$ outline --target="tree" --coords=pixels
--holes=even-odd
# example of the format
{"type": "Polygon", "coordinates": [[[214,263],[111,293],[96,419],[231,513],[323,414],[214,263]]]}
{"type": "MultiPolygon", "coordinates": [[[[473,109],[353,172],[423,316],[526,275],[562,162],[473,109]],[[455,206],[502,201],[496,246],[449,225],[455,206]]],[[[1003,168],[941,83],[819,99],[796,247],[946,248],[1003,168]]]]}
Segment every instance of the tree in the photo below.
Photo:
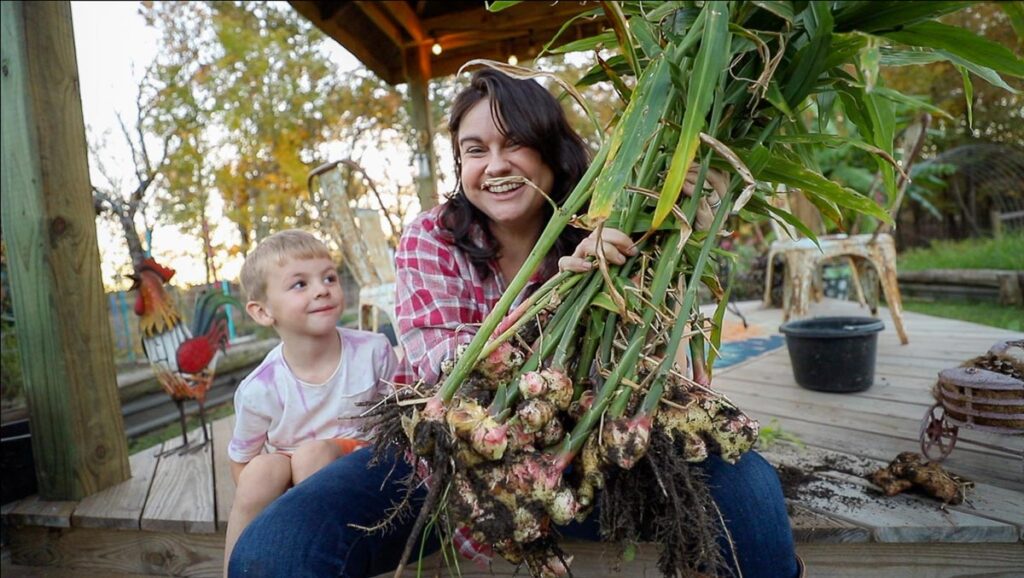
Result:
{"type": "MultiPolygon", "coordinates": [[[[937,117],[937,132],[925,152],[925,156],[931,157],[944,150],[966,143],[981,140],[1020,146],[1024,141],[1024,95],[1024,81],[1004,74],[1001,85],[992,83],[965,69],[961,72],[947,59],[918,66],[888,67],[882,72],[888,86],[903,93],[924,96],[939,108],[947,112],[952,118],[937,117]],[[965,89],[971,92],[965,99],[965,89]]],[[[945,16],[941,22],[965,29],[1009,48],[1019,57],[1024,54],[1024,45],[1019,32],[1014,27],[1008,11],[1019,10],[1019,2],[985,2],[971,5],[961,11],[945,16]]]]}
{"type": "Polygon", "coordinates": [[[142,214],[169,155],[173,155],[180,146],[180,141],[171,134],[165,132],[160,135],[153,134],[153,97],[144,84],[139,88],[136,100],[137,115],[133,126],[129,127],[120,113],[117,114],[120,129],[130,151],[134,170],[134,183],[129,183],[109,169],[104,161],[102,150],[107,141],[105,136],[98,142],[89,143],[91,161],[106,182],[100,185],[93,184],[93,198],[97,214],[109,216],[117,222],[122,231],[129,250],[130,259],[133,266],[138,265],[145,258],[145,252],[137,227],[136,218],[142,214]],[[150,155],[151,145],[146,143],[148,134],[160,141],[156,148],[159,157],[155,159],[150,155]]]}
{"type": "Polygon", "coordinates": [[[224,199],[227,217],[237,228],[241,241],[237,250],[245,252],[252,243],[281,228],[315,226],[307,209],[306,174],[335,151],[358,160],[365,151],[376,150],[401,142],[401,127],[407,126],[401,93],[363,70],[342,75],[323,49],[324,35],[288,7],[254,2],[210,2],[202,3],[145,3],[142,11],[150,24],[161,30],[166,48],[158,60],[157,75],[162,97],[158,104],[163,122],[176,125],[184,144],[168,161],[166,190],[158,199],[162,215],[191,233],[202,234],[206,203],[214,191],[224,199]]]}

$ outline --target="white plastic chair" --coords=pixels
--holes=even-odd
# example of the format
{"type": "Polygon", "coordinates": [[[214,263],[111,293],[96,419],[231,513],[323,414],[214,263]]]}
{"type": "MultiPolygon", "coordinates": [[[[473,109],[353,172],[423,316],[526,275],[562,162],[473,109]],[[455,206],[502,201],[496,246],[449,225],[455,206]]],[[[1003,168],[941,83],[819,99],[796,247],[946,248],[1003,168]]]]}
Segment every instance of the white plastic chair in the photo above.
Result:
{"type": "Polygon", "coordinates": [[[378,330],[378,312],[383,313],[397,331],[397,323],[395,319],[395,273],[392,255],[381,226],[380,214],[377,210],[352,207],[342,176],[337,169],[340,164],[361,172],[362,168],[352,161],[344,160],[324,164],[311,171],[307,182],[312,197],[324,218],[320,224],[334,239],[344,255],[345,262],[360,287],[358,297],[359,329],[378,330]],[[313,196],[312,179],[319,177],[321,196],[313,196]]]}
{"type": "MultiPolygon", "coordinates": [[[[874,267],[901,343],[907,344],[908,340],[903,321],[901,296],[898,288],[895,241],[888,231],[888,225],[883,224],[872,234],[818,236],[819,246],[809,239],[797,238],[795,230],[787,225],[780,226],[772,220],[777,240],[772,243],[769,250],[763,300],[765,307],[771,307],[771,291],[774,257],[782,255],[786,270],[783,291],[783,320],[787,321],[793,315],[800,317],[807,315],[814,288],[814,282],[821,264],[832,259],[845,258],[851,265],[854,286],[861,305],[866,304],[859,271],[866,262],[874,267]]],[[[925,113],[905,130],[902,159],[904,172],[908,174],[923,145],[930,116],[925,113]]],[[[897,196],[890,209],[890,215],[895,219],[909,180],[900,176],[897,196]]],[[[786,194],[774,196],[773,202],[788,210],[786,194]]],[[[877,307],[872,303],[872,314],[877,316],[877,307]]]]}

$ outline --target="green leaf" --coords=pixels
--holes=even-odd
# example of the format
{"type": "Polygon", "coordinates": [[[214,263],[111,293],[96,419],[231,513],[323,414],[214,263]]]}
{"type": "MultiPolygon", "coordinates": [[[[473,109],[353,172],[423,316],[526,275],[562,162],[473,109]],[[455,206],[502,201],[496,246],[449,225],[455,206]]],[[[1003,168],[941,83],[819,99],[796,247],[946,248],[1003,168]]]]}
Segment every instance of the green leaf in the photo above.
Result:
{"type": "Polygon", "coordinates": [[[926,101],[888,88],[880,87],[876,87],[875,91],[875,95],[884,97],[894,102],[903,104],[915,109],[927,111],[944,117],[948,119],[954,118],[949,113],[942,109],[937,107],[926,101]]]}
{"type": "MultiPolygon", "coordinates": [[[[607,75],[606,69],[598,64],[594,64],[576,83],[577,86],[589,86],[599,82],[610,81],[607,75]]],[[[630,74],[630,69],[624,58],[620,55],[615,55],[605,61],[606,65],[611,67],[619,76],[630,74]]]]}
{"type": "Polygon", "coordinates": [[[795,114],[783,96],[775,79],[773,79],[769,84],[768,89],[765,94],[765,99],[776,108],[785,114],[788,119],[795,119],[795,114]]]}
{"type": "Polygon", "coordinates": [[[695,157],[699,141],[699,134],[704,128],[706,117],[710,109],[719,79],[728,61],[729,49],[729,5],[725,3],[706,3],[702,12],[706,19],[699,50],[695,60],[687,89],[685,114],[681,128],[678,142],[670,162],[669,171],[664,183],[655,211],[652,224],[655,229],[671,212],[682,191],[683,182],[690,165],[695,157]]]}
{"type": "Polygon", "coordinates": [[[858,1],[836,3],[841,5],[835,16],[835,26],[837,31],[847,31],[858,30],[871,33],[895,29],[957,11],[968,6],[970,2],[954,1],[930,1],[910,2],[902,1],[858,1]]]}
{"type": "Polygon", "coordinates": [[[591,306],[602,308],[614,313],[618,313],[619,311],[609,293],[605,291],[597,294],[591,302],[591,306]]]}
{"type": "Polygon", "coordinates": [[[612,45],[616,39],[615,31],[605,31],[597,35],[573,41],[548,51],[550,54],[557,54],[595,50],[599,47],[612,45]]]}
{"type": "Polygon", "coordinates": [[[576,21],[583,19],[598,17],[602,12],[600,8],[596,8],[575,15],[564,23],[550,40],[545,44],[536,57],[539,58],[544,55],[551,52],[551,47],[565,31],[571,28],[576,21]]]}
{"type": "Polygon", "coordinates": [[[868,93],[872,92],[878,79],[880,60],[879,39],[872,36],[858,54],[858,66],[865,85],[865,91],[868,93]]]}
{"type": "MultiPolygon", "coordinates": [[[[871,118],[873,129],[873,144],[891,155],[893,150],[895,119],[895,113],[892,101],[879,95],[865,92],[863,96],[866,110],[871,118]]],[[[883,182],[890,199],[896,198],[896,189],[894,167],[881,159],[875,159],[883,176],[883,182]]]]}
{"type": "MultiPolygon", "coordinates": [[[[807,12],[825,16],[821,21],[816,21],[814,25],[817,31],[809,42],[800,49],[796,54],[793,61],[780,78],[785,79],[781,89],[786,101],[791,108],[797,108],[811,92],[822,72],[828,68],[828,60],[831,51],[830,47],[833,37],[828,11],[817,9],[818,4],[812,4],[812,10],[807,12]]],[[[805,19],[812,19],[811,15],[805,15],[805,19]]]]}
{"type": "Polygon", "coordinates": [[[829,48],[829,52],[825,61],[825,70],[829,70],[838,66],[853,63],[858,56],[868,45],[872,37],[868,35],[860,33],[833,33],[829,48]]]}
{"type": "Polygon", "coordinates": [[[496,1],[486,2],[486,7],[488,11],[493,12],[498,12],[520,3],[523,0],[494,0],[496,1]]]}
{"type": "Polygon", "coordinates": [[[671,90],[666,59],[662,57],[654,61],[644,72],[637,84],[636,90],[611,137],[609,153],[598,177],[587,218],[593,223],[606,220],[610,215],[617,199],[621,194],[628,179],[643,154],[645,144],[655,133],[670,101],[671,90]]]}
{"type": "Polygon", "coordinates": [[[621,51],[633,72],[634,76],[639,77],[641,72],[632,39],[626,19],[621,7],[618,2],[604,1],[601,4],[604,10],[605,14],[613,29],[621,51]]]}
{"type": "MultiPolygon", "coordinates": [[[[636,285],[629,280],[621,277],[614,277],[613,280],[616,290],[620,296],[624,297],[627,309],[634,311],[639,310],[643,305],[639,298],[636,289],[636,285]]],[[[621,313],[615,303],[606,285],[601,292],[597,293],[590,303],[591,306],[602,308],[614,313],[621,313]]]]}
{"type": "MultiPolygon", "coordinates": [[[[707,361],[707,365],[709,372],[713,372],[713,367],[721,347],[721,339],[724,321],[724,317],[733,285],[730,278],[730,280],[724,294],[717,304],[716,309],[713,315],[713,328],[710,337],[711,344],[714,345],[710,349],[707,361]]],[[[736,267],[730,267],[730,277],[732,277],[736,267]]]]}
{"type": "Polygon", "coordinates": [[[963,66],[957,66],[957,67],[961,74],[963,83],[965,101],[968,119],[968,125],[969,129],[973,130],[973,85],[967,68],[963,66]]]}
{"type": "Polygon", "coordinates": [[[919,48],[903,49],[888,47],[881,47],[881,60],[880,62],[882,66],[915,66],[928,64],[941,61],[946,59],[942,55],[932,50],[919,48]]]}
{"type": "Polygon", "coordinates": [[[783,135],[776,135],[773,140],[776,143],[797,143],[818,144],[833,148],[837,148],[843,146],[851,146],[877,156],[891,164],[895,163],[891,153],[861,140],[850,137],[841,137],[837,135],[817,133],[803,133],[805,134],[783,135]]]}
{"type": "Polygon", "coordinates": [[[1019,94],[1019,91],[1007,84],[998,73],[990,68],[976,64],[946,51],[941,50],[936,53],[943,56],[955,65],[963,67],[985,80],[990,84],[1008,91],[1014,94],[1019,94]]]}
{"type": "Polygon", "coordinates": [[[816,114],[819,132],[823,132],[828,125],[832,116],[832,112],[836,98],[836,93],[833,91],[827,91],[817,94],[815,98],[816,102],[816,114]]]}
{"type": "Polygon", "coordinates": [[[978,36],[967,30],[937,22],[924,22],[895,31],[887,32],[882,35],[899,42],[914,46],[919,46],[948,51],[970,62],[993,69],[994,71],[1018,77],[1024,77],[1024,61],[1018,58],[1005,46],[978,36]]]}
{"type": "Polygon", "coordinates": [[[804,223],[790,212],[777,208],[758,196],[754,196],[746,206],[745,209],[757,214],[768,216],[774,218],[792,226],[801,234],[813,242],[816,246],[820,247],[816,234],[804,223]]]}
{"type": "MultiPolygon", "coordinates": [[[[838,93],[850,120],[862,130],[866,136],[873,133],[873,128],[867,122],[867,112],[863,105],[863,87],[860,83],[843,81],[834,88],[838,93]]],[[[902,104],[914,110],[924,110],[951,120],[954,119],[949,113],[924,100],[884,87],[876,87],[874,95],[886,98],[896,103],[902,104]]]]}
{"type": "MultiPolygon", "coordinates": [[[[651,10],[647,17],[651,21],[660,23],[663,36],[670,42],[675,43],[684,35],[689,33],[703,13],[701,9],[693,7],[682,7],[683,2],[666,2],[651,10]]],[[[700,26],[704,25],[701,20],[700,26]]]]}
{"type": "Polygon", "coordinates": [[[792,2],[786,1],[753,1],[752,4],[777,16],[788,22],[792,23],[795,17],[792,6],[792,2]]]}
{"type": "Polygon", "coordinates": [[[802,20],[807,32],[811,37],[818,36],[825,34],[832,34],[834,30],[834,17],[831,11],[829,4],[825,2],[809,2],[808,5],[809,10],[802,11],[802,20]]]}
{"type": "Polygon", "coordinates": [[[1017,36],[1019,43],[1024,43],[1024,2],[1018,1],[1009,1],[1005,2],[1000,2],[1000,6],[1010,19],[1013,28],[1017,36]]]}
{"type": "Polygon", "coordinates": [[[680,11],[683,11],[685,2],[674,0],[659,3],[647,13],[647,19],[653,22],[660,22],[669,16],[677,17],[680,11]]]}
{"type": "Polygon", "coordinates": [[[907,50],[883,47],[881,62],[882,66],[912,66],[928,64],[943,61],[948,61],[958,66],[964,67],[990,84],[1008,91],[1018,95],[1019,91],[1007,84],[1003,79],[1001,75],[992,69],[964,59],[952,53],[942,50],[933,50],[917,47],[907,50]]]}
{"type": "Polygon", "coordinates": [[[637,40],[643,52],[648,59],[653,59],[659,56],[662,52],[662,50],[655,33],[650,23],[645,18],[639,17],[634,17],[629,20],[629,28],[633,35],[637,40]]]}
{"type": "Polygon", "coordinates": [[[752,152],[733,149],[749,167],[757,180],[784,184],[788,187],[798,189],[810,196],[812,195],[863,214],[875,217],[887,223],[891,223],[892,219],[886,211],[871,199],[864,196],[851,189],[840,186],[818,173],[798,164],[769,153],[764,166],[755,168],[756,164],[746,160],[752,157],[752,152]]]}
{"type": "Polygon", "coordinates": [[[844,221],[843,215],[836,203],[829,200],[813,194],[806,194],[805,196],[808,202],[812,204],[818,211],[821,216],[839,227],[844,227],[844,221]]]}
{"type": "Polygon", "coordinates": [[[628,104],[632,97],[632,91],[619,74],[603,59],[599,55],[595,55],[598,64],[603,69],[609,80],[620,97],[624,104],[628,104]]]}

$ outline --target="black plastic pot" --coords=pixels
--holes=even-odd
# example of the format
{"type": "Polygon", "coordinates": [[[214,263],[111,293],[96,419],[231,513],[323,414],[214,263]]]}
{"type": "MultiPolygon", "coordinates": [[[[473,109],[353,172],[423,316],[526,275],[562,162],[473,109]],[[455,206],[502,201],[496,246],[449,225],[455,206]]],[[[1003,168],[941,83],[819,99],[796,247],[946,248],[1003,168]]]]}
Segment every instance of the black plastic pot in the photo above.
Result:
{"type": "Polygon", "coordinates": [[[877,347],[877,334],[885,328],[881,320],[867,317],[820,317],[785,323],[779,329],[785,335],[795,379],[800,386],[817,391],[841,393],[863,391],[873,384],[877,347]]]}

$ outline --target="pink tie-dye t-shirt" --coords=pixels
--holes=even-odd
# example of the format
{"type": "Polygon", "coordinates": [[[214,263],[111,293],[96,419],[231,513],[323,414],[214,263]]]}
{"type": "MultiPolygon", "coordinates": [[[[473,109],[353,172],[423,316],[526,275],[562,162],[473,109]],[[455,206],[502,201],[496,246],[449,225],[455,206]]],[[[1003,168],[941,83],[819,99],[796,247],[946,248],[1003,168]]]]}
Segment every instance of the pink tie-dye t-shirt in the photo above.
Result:
{"type": "Polygon", "coordinates": [[[299,444],[310,439],[356,438],[367,439],[360,429],[366,419],[358,417],[368,408],[358,404],[381,398],[392,391],[391,381],[397,362],[393,348],[385,336],[381,334],[338,328],[342,343],[341,359],[334,375],[322,384],[310,384],[297,380],[283,357],[283,345],[279,345],[268,354],[262,363],[241,382],[235,393],[235,429],[227,451],[230,459],[239,463],[246,463],[263,451],[293,453],[299,444]]]}

